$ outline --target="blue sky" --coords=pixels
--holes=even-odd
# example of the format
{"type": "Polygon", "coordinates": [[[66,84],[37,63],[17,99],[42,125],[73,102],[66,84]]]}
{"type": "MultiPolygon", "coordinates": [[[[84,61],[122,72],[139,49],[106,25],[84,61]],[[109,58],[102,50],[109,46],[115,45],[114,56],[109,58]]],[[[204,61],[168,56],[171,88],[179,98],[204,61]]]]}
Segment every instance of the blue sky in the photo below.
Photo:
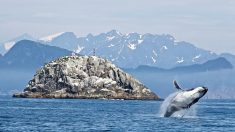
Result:
{"type": "Polygon", "coordinates": [[[180,41],[184,40],[192,43],[199,47],[214,51],[218,53],[225,52],[229,52],[235,54],[235,0],[0,0],[0,42],[8,40],[24,33],[28,33],[35,37],[41,37],[55,33],[65,31],[71,31],[75,33],[79,36],[84,36],[90,33],[97,34],[102,32],[106,32],[112,29],[116,29],[123,33],[134,32],[160,34],[170,34],[180,41]]]}

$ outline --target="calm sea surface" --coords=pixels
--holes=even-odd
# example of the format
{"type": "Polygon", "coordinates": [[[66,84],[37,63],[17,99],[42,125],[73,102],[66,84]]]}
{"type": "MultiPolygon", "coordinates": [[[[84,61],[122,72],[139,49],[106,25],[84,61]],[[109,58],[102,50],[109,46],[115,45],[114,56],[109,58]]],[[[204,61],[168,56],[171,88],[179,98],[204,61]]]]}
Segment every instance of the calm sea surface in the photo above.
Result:
{"type": "Polygon", "coordinates": [[[175,132],[178,131],[199,131],[197,132],[206,131],[235,131],[235,100],[201,100],[197,105],[195,109],[195,115],[191,117],[179,118],[164,118],[159,116],[159,109],[162,102],[154,101],[135,101],[113,100],[96,100],[56,99],[26,99],[12,98],[9,96],[0,96],[0,131],[44,131],[98,131],[169,131],[175,132]]]}

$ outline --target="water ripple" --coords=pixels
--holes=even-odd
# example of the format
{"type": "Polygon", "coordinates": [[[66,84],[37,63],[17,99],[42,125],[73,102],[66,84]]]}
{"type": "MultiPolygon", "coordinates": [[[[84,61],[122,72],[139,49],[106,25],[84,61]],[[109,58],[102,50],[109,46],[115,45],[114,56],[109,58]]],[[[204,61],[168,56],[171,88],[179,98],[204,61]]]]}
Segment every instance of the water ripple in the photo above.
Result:
{"type": "Polygon", "coordinates": [[[168,131],[172,132],[179,131],[235,131],[235,105],[234,100],[202,100],[197,104],[195,116],[184,118],[168,118],[160,117],[158,112],[162,102],[154,101],[132,101],[110,100],[81,100],[37,99],[16,99],[8,97],[0,97],[0,131],[168,131]]]}

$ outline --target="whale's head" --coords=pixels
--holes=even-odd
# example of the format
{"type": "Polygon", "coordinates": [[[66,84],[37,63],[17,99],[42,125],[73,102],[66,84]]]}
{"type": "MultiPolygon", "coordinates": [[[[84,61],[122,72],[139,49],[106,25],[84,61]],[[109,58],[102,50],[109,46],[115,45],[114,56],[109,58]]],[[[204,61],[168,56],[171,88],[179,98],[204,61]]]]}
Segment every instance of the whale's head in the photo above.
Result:
{"type": "Polygon", "coordinates": [[[205,95],[207,93],[208,89],[209,88],[203,86],[201,87],[197,87],[192,89],[186,90],[184,94],[189,97],[193,99],[199,99],[205,95]]]}

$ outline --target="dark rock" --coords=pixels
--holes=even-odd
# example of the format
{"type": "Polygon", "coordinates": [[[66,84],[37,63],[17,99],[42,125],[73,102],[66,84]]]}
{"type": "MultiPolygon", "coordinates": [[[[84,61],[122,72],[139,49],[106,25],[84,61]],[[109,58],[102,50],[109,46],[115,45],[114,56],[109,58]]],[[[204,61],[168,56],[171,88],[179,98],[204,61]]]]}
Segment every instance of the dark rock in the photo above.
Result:
{"type": "Polygon", "coordinates": [[[92,99],[129,99],[152,100],[157,100],[160,98],[148,88],[147,88],[141,83],[130,75],[124,72],[109,61],[95,56],[88,57],[86,56],[66,56],[68,57],[63,57],[51,62],[50,62],[37,71],[33,79],[29,81],[28,85],[22,93],[17,93],[13,95],[13,97],[36,98],[69,98],[92,99]]]}

